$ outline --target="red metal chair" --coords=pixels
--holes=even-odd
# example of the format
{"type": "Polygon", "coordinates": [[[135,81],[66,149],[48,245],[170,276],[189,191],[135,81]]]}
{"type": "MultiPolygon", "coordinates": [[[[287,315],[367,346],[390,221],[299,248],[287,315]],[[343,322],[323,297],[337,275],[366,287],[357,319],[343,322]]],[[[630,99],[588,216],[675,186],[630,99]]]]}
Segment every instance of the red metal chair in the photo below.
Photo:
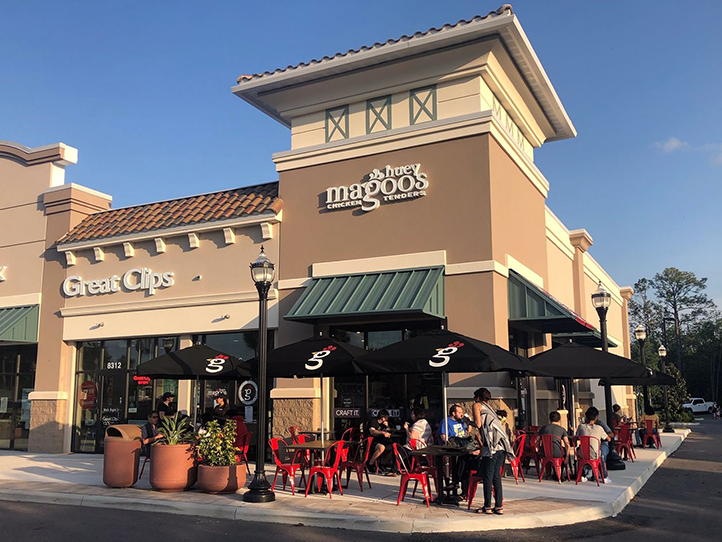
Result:
{"type": "Polygon", "coordinates": [[[269,439],[269,447],[271,448],[274,461],[276,464],[276,470],[271,490],[274,491],[279,471],[282,475],[283,487],[285,491],[286,483],[290,482],[292,491],[292,495],[295,495],[295,476],[297,471],[301,469],[301,477],[298,484],[304,483],[308,486],[305,478],[305,474],[301,464],[294,462],[297,456],[295,453],[290,463],[283,463],[280,453],[280,447],[279,443],[287,444],[284,439],[275,438],[269,439]]]}
{"type": "Polygon", "coordinates": [[[288,429],[290,435],[292,440],[292,444],[298,444],[297,437],[301,430],[298,426],[290,426],[288,429]]]}
{"type": "Polygon", "coordinates": [[[591,468],[598,486],[600,477],[605,484],[602,474],[601,458],[601,442],[599,438],[587,435],[578,437],[580,445],[579,448],[576,484],[578,484],[582,476],[584,466],[588,464],[591,468]],[[596,440],[597,459],[591,459],[592,442],[596,440]]]}
{"type": "Polygon", "coordinates": [[[370,490],[371,486],[367,465],[372,447],[373,447],[373,437],[370,437],[365,440],[362,450],[361,446],[357,446],[356,459],[342,461],[340,468],[341,472],[346,472],[347,483],[345,487],[348,488],[350,481],[350,476],[352,471],[356,472],[361,491],[363,492],[363,475],[365,474],[370,490]]]}
{"type": "MultiPolygon", "coordinates": [[[[520,464],[523,466],[525,462],[527,473],[530,467],[529,461],[533,460],[538,475],[540,472],[540,452],[537,443],[537,431],[522,433],[527,436],[523,450],[520,457],[520,464]]],[[[536,427],[535,425],[530,427],[536,427]]]]}
{"type": "Polygon", "coordinates": [[[423,493],[427,506],[430,507],[430,500],[433,501],[433,497],[430,492],[430,485],[428,475],[423,472],[418,472],[414,470],[414,462],[412,459],[412,465],[410,470],[400,455],[397,444],[393,443],[393,449],[398,469],[401,474],[399,493],[397,500],[397,507],[403,499],[404,500],[408,487],[409,481],[415,481],[414,494],[419,482],[421,483],[423,493]]]}
{"type": "Polygon", "coordinates": [[[644,420],[645,427],[646,431],[644,435],[643,446],[646,447],[651,439],[652,445],[653,443],[658,450],[661,446],[661,441],[658,433],[654,433],[655,426],[655,422],[652,420],[644,420]]]}
{"type": "MultiPolygon", "coordinates": [[[[438,471],[436,463],[436,458],[433,456],[425,456],[428,463],[426,466],[413,458],[411,472],[420,472],[425,474],[433,479],[435,491],[439,494],[440,482],[438,479],[438,471]]],[[[412,450],[417,450],[423,448],[424,446],[421,440],[417,439],[410,439],[409,444],[412,450]]],[[[415,492],[418,484],[416,484],[412,493],[412,497],[415,497],[415,492]]]]}
{"type": "MultiPolygon", "coordinates": [[[[523,433],[513,442],[513,448],[515,456],[509,463],[516,483],[518,485],[519,474],[524,482],[525,482],[524,474],[521,462],[523,452],[526,441],[527,435],[523,433]]],[[[504,468],[503,464],[501,468],[503,473],[504,468]]]]}
{"type": "Polygon", "coordinates": [[[324,478],[327,484],[329,494],[329,498],[332,498],[333,483],[334,477],[337,481],[340,494],[343,495],[343,491],[340,479],[339,470],[339,465],[341,458],[341,453],[345,443],[343,441],[330,445],[326,451],[324,463],[320,466],[312,466],[309,472],[308,481],[305,494],[307,498],[308,492],[315,476],[321,476],[318,480],[318,490],[321,490],[324,478]]]}
{"type": "MultiPolygon", "coordinates": [[[[565,457],[554,457],[553,453],[556,446],[555,441],[559,440],[559,447],[563,452],[564,446],[560,436],[549,434],[540,435],[541,439],[541,453],[540,457],[541,461],[541,472],[539,476],[539,482],[541,482],[548,466],[553,467],[557,475],[558,484],[561,484],[562,476],[562,472],[564,467],[565,457]]],[[[567,468],[567,478],[570,482],[569,472],[567,468]]]]}
{"type": "MultiPolygon", "coordinates": [[[[352,442],[354,435],[354,428],[350,427],[344,431],[341,437],[341,440],[347,442],[352,442]]],[[[342,455],[341,462],[345,462],[348,460],[348,456],[350,449],[348,446],[345,446],[342,451],[342,455]]]]}
{"type": "Polygon", "coordinates": [[[631,424],[625,423],[620,426],[618,438],[615,441],[616,452],[621,456],[623,452],[624,459],[630,459],[633,463],[636,456],[632,439],[632,429],[631,424]]]}
{"type": "Polygon", "coordinates": [[[240,435],[236,438],[235,446],[240,450],[236,455],[237,464],[243,462],[246,464],[247,472],[250,476],[250,469],[247,456],[250,445],[252,441],[253,432],[247,432],[240,435]]]}
{"type": "MultiPolygon", "coordinates": [[[[467,509],[470,510],[474,499],[476,494],[477,488],[479,483],[483,483],[483,477],[478,474],[475,470],[470,471],[469,482],[467,493],[467,503],[468,501],[467,509]]],[[[495,492],[492,486],[492,495],[495,495],[495,492]]]]}

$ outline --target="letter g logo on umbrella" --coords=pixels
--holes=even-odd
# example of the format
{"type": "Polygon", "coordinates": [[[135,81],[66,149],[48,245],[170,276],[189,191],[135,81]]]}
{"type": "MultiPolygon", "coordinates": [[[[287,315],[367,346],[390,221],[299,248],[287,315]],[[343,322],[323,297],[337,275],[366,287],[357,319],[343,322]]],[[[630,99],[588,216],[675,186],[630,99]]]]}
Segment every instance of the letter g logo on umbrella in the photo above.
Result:
{"type": "Polygon", "coordinates": [[[208,358],[207,361],[209,362],[205,370],[210,373],[214,374],[219,372],[223,370],[224,364],[228,359],[228,356],[220,355],[214,358],[208,358]]]}
{"type": "Polygon", "coordinates": [[[460,348],[464,346],[464,343],[457,341],[455,341],[444,348],[437,349],[437,353],[429,360],[429,364],[431,367],[438,368],[446,366],[450,360],[450,356],[457,352],[460,348]]]}
{"type": "Polygon", "coordinates": [[[331,354],[332,351],[336,350],[336,347],[329,345],[322,350],[312,353],[312,357],[307,360],[310,363],[306,363],[304,366],[308,371],[318,370],[322,367],[323,363],[323,358],[331,354]]]}

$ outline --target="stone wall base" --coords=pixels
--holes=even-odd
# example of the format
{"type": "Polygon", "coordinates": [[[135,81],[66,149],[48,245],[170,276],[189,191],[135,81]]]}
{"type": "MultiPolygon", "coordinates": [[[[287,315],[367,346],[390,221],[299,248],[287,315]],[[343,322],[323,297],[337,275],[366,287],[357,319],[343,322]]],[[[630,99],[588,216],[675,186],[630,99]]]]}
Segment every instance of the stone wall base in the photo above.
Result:
{"type": "Polygon", "coordinates": [[[273,422],[272,424],[274,437],[288,438],[290,435],[288,431],[288,427],[293,426],[299,427],[303,430],[314,430],[320,428],[320,398],[302,398],[300,399],[273,399],[273,422]]]}
{"type": "Polygon", "coordinates": [[[31,407],[31,423],[28,446],[28,451],[36,453],[63,453],[69,451],[64,449],[65,426],[62,420],[66,420],[67,400],[33,400],[31,407]]]}

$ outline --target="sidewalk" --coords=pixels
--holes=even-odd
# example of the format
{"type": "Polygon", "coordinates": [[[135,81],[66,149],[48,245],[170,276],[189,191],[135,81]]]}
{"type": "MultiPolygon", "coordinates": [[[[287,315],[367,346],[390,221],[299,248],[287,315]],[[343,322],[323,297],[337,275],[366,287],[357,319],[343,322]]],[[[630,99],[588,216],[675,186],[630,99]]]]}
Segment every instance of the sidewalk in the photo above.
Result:
{"type": "MultiPolygon", "coordinates": [[[[261,505],[244,503],[240,494],[212,496],[193,490],[182,493],[161,493],[150,490],[147,471],[135,488],[111,489],[102,484],[102,456],[77,454],[59,455],[0,452],[0,500],[31,502],[160,512],[239,520],[389,532],[448,532],[530,528],[564,525],[616,515],[624,508],[664,460],[680,446],[690,431],[678,428],[675,433],[662,435],[663,449],[637,449],[637,461],[627,462],[625,471],[610,472],[612,483],[598,487],[593,483],[559,483],[548,480],[538,483],[532,467],[526,482],[515,485],[512,478],[504,478],[505,516],[480,516],[467,511],[465,502],[460,508],[425,506],[417,495],[396,506],[399,479],[372,475],[373,489],[361,492],[353,476],[348,490],[341,496],[336,492],[331,500],[327,495],[291,496],[290,490],[282,491],[277,485],[277,502],[261,505]]],[[[474,504],[474,509],[484,503],[480,486],[474,504]]],[[[272,479],[275,468],[267,467],[272,479]]]]}

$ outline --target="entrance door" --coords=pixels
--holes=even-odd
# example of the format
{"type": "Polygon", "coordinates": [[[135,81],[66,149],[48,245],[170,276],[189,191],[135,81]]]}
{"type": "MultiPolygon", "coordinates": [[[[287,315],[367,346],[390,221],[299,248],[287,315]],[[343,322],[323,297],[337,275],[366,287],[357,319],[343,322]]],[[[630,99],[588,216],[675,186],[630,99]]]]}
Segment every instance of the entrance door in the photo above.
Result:
{"type": "Polygon", "coordinates": [[[127,407],[126,402],[127,392],[127,381],[128,375],[126,371],[105,371],[101,373],[102,391],[101,397],[100,422],[100,426],[97,435],[96,451],[103,452],[105,430],[112,425],[122,424],[127,422],[127,407]]]}
{"type": "Polygon", "coordinates": [[[37,348],[33,346],[0,347],[0,449],[27,450],[30,425],[30,404],[29,396],[34,387],[36,356],[37,348]]]}

